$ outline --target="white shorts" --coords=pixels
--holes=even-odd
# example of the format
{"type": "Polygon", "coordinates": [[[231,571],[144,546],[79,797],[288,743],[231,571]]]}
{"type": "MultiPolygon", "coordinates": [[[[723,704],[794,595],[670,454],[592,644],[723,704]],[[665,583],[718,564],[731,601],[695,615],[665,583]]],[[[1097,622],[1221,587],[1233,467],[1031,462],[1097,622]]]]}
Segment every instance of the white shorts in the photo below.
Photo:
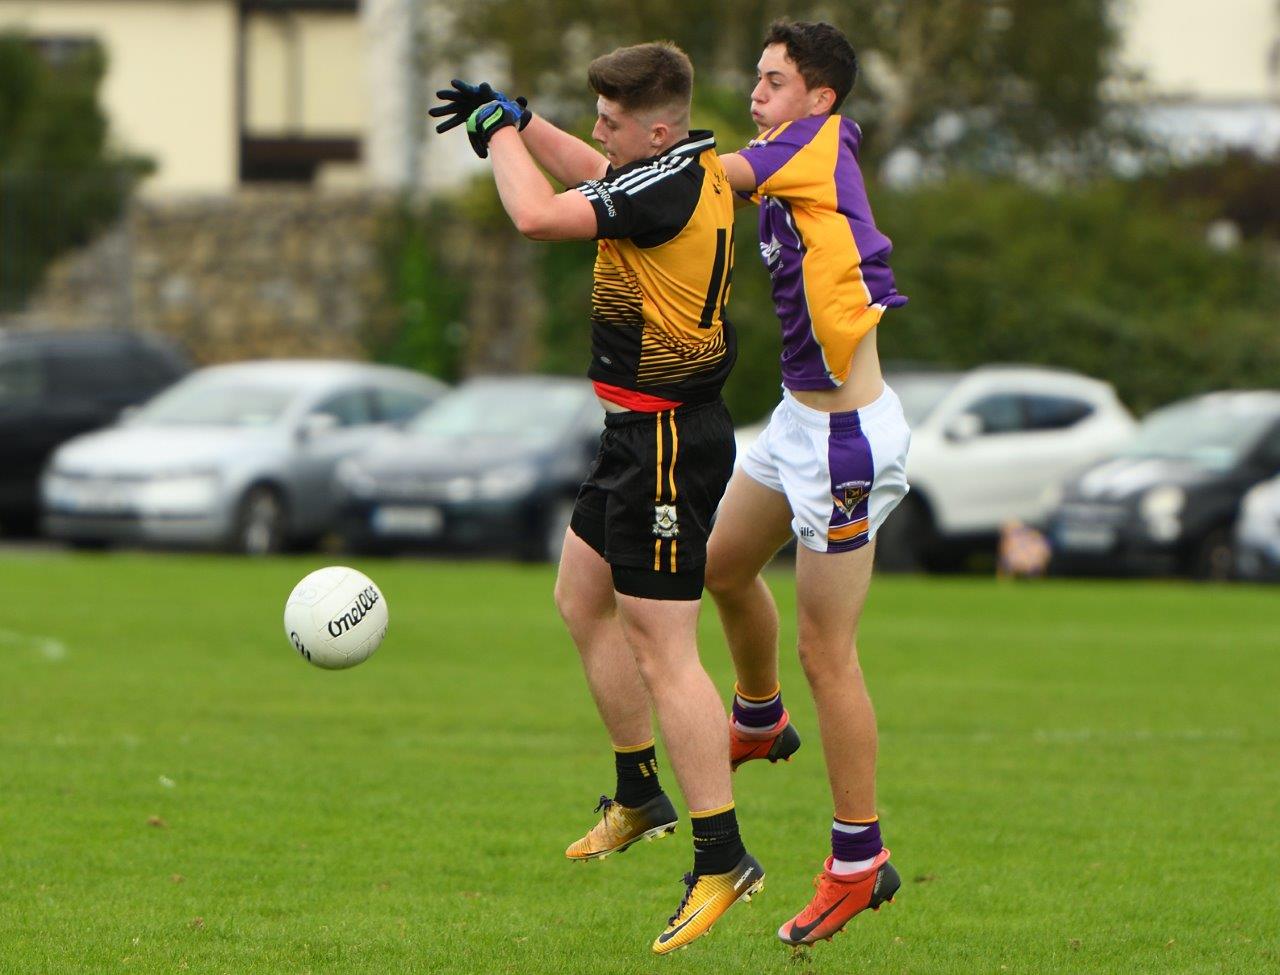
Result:
{"type": "Polygon", "coordinates": [[[800,543],[818,552],[842,552],[868,544],[886,518],[908,492],[905,467],[911,434],[897,395],[886,385],[882,394],[872,403],[858,410],[828,414],[802,405],[787,391],[760,436],[740,459],[744,471],[759,483],[786,496],[793,513],[792,527],[800,543]]]}

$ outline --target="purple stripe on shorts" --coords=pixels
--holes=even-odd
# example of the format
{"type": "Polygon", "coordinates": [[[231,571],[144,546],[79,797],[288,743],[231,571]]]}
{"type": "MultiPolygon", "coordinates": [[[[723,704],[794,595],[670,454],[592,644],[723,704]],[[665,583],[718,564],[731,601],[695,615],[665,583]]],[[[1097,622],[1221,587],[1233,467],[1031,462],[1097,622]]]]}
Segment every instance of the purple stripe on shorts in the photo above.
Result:
{"type": "Polygon", "coordinates": [[[828,459],[831,482],[832,509],[828,527],[828,551],[848,551],[865,545],[868,540],[868,525],[851,532],[851,526],[868,521],[870,496],[875,473],[871,447],[862,431],[857,410],[831,414],[828,438],[828,459]]]}

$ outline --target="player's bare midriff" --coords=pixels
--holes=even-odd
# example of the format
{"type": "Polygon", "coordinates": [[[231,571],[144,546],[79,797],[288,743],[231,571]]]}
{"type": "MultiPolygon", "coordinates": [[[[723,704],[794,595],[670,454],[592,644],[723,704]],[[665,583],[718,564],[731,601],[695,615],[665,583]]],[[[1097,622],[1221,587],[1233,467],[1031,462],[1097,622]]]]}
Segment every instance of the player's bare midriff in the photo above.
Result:
{"type": "Polygon", "coordinates": [[[807,407],[826,413],[844,412],[862,408],[875,401],[882,393],[885,386],[881,370],[876,341],[877,329],[873,328],[863,338],[855,350],[848,380],[839,388],[828,390],[797,390],[792,392],[795,400],[807,407]]]}

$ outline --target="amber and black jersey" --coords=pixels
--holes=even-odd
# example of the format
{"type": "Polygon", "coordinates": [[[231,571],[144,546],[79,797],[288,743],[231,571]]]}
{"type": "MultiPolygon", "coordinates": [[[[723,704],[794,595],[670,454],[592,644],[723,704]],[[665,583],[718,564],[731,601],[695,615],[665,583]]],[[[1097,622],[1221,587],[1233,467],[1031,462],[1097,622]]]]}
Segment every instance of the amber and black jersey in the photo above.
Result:
{"type": "Polygon", "coordinates": [[[599,383],[680,403],[708,402],[717,398],[736,358],[736,337],[724,314],[732,278],[734,198],[709,131],[695,131],[660,155],[636,161],[576,187],[594,206],[598,227],[592,303],[592,361],[587,375],[599,383]]]}

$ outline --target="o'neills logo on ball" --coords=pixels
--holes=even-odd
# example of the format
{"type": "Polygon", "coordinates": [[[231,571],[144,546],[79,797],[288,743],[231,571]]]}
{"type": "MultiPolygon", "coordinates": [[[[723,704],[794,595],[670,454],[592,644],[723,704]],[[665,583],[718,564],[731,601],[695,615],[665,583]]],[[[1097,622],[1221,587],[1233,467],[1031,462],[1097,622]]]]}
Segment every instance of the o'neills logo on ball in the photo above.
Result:
{"type": "Polygon", "coordinates": [[[379,593],[373,586],[369,586],[359,593],[349,609],[342,614],[329,621],[327,628],[330,635],[335,638],[347,632],[359,623],[379,600],[379,593]]]}

